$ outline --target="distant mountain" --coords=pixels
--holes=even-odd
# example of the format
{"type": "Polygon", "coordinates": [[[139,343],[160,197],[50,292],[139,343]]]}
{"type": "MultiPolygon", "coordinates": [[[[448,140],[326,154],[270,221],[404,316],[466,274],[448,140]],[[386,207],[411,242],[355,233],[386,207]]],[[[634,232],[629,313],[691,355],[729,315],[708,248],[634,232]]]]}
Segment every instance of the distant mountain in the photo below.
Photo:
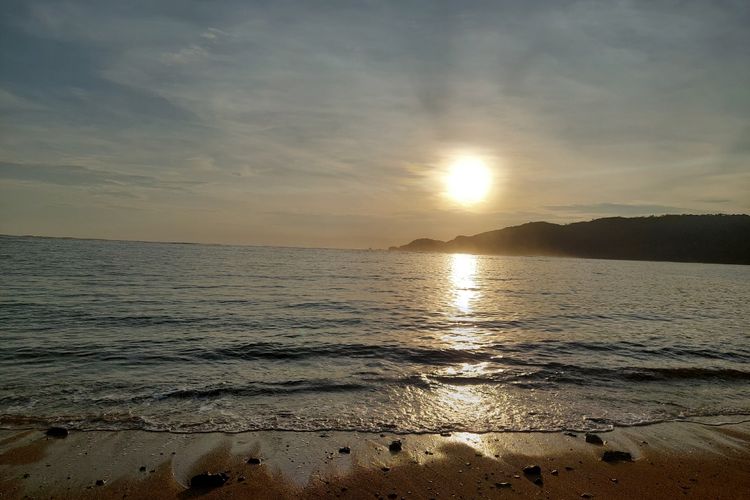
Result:
{"type": "Polygon", "coordinates": [[[423,238],[399,247],[391,247],[391,251],[436,252],[536,256],[561,256],[585,258],[744,264],[750,264],[750,215],[666,215],[660,216],[625,218],[614,217],[561,225],[544,222],[535,222],[482,233],[472,236],[459,236],[447,242],[423,238]]]}

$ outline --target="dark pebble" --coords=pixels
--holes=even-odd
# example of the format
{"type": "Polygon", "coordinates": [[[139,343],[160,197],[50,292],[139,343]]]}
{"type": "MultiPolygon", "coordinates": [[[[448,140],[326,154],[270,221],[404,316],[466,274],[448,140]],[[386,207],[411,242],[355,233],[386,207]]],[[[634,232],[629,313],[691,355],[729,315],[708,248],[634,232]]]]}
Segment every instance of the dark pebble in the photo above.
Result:
{"type": "Polygon", "coordinates": [[[592,444],[603,445],[604,443],[602,439],[597,435],[592,433],[586,433],[585,437],[585,441],[592,444]]]}
{"type": "Polygon", "coordinates": [[[252,458],[248,458],[247,463],[253,465],[257,465],[261,464],[261,460],[260,458],[250,457],[252,458]]]}
{"type": "Polygon", "coordinates": [[[400,452],[402,449],[402,442],[399,440],[393,440],[389,445],[389,450],[392,452],[400,452]]]}
{"type": "Polygon", "coordinates": [[[557,476],[559,472],[558,471],[557,469],[553,469],[551,472],[551,474],[557,476]]]}
{"type": "Polygon", "coordinates": [[[60,427],[51,427],[46,431],[46,435],[50,437],[59,438],[64,438],[68,436],[69,432],[67,429],[60,427]]]}
{"type": "Polygon", "coordinates": [[[577,438],[577,434],[570,432],[565,432],[564,435],[572,437],[577,438]]]}
{"type": "Polygon", "coordinates": [[[104,486],[105,482],[105,481],[101,479],[97,479],[95,483],[96,486],[104,486]]]}
{"type": "Polygon", "coordinates": [[[349,454],[350,452],[350,448],[348,447],[342,447],[337,451],[342,454],[349,454]]]}
{"type": "Polygon", "coordinates": [[[28,473],[26,473],[22,475],[23,479],[26,479],[30,477],[30,474],[28,473]]]}
{"type": "Polygon", "coordinates": [[[583,493],[582,495],[581,493],[581,498],[585,498],[590,499],[588,498],[593,498],[593,494],[589,493],[583,493]]]}
{"type": "Polygon", "coordinates": [[[628,461],[632,461],[632,455],[628,452],[608,450],[603,453],[602,458],[603,461],[608,462],[628,461]]]}
{"type": "Polygon", "coordinates": [[[383,467],[380,469],[384,472],[386,472],[390,471],[390,468],[389,467],[383,467]]]}
{"type": "Polygon", "coordinates": [[[224,485],[229,478],[227,474],[221,473],[212,474],[205,471],[204,473],[193,476],[190,482],[190,487],[197,489],[206,489],[219,487],[224,485]]]}
{"type": "Polygon", "coordinates": [[[523,473],[527,475],[540,475],[541,473],[541,467],[538,465],[530,465],[523,468],[523,473]]]}
{"type": "Polygon", "coordinates": [[[139,469],[140,472],[145,472],[146,470],[146,466],[141,466],[139,469]]]}

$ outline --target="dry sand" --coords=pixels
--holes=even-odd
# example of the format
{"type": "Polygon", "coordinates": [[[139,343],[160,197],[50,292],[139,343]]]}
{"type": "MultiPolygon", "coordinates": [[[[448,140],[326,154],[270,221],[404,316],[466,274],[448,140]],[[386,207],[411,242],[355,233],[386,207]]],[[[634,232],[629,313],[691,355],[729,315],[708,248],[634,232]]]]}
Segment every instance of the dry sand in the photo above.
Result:
{"type": "Polygon", "coordinates": [[[221,498],[274,499],[343,498],[421,499],[462,498],[552,498],[649,499],[692,498],[723,499],[750,498],[750,421],[728,424],[680,422],[620,429],[599,435],[605,440],[604,446],[586,443],[582,433],[574,437],[559,433],[509,433],[433,435],[384,435],[348,432],[309,433],[273,432],[182,434],[118,431],[71,432],[67,438],[47,438],[42,430],[0,430],[0,498],[123,499],[221,498]],[[200,491],[189,488],[191,476],[204,471],[228,473],[229,479],[223,487],[200,491]],[[607,463],[600,460],[605,449],[631,452],[633,462],[607,463]],[[541,466],[541,485],[522,472],[523,467],[534,464],[541,466]],[[387,447],[395,438],[403,442],[403,450],[394,454],[387,447]],[[262,458],[260,466],[246,463],[249,457],[262,458]],[[349,454],[338,452],[343,446],[352,449],[349,454]]]}

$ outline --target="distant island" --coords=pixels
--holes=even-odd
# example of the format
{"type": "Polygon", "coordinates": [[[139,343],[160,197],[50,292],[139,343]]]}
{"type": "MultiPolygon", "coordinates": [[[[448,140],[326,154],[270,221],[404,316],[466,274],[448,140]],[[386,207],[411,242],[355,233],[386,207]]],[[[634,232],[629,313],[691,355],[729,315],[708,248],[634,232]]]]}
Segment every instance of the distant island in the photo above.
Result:
{"type": "Polygon", "coordinates": [[[464,253],[525,256],[558,256],[603,259],[667,261],[738,264],[750,264],[750,215],[665,215],[645,217],[611,217],[562,225],[545,222],[533,222],[469,236],[458,236],[449,242],[425,238],[417,239],[406,245],[389,248],[396,251],[464,253]]]}

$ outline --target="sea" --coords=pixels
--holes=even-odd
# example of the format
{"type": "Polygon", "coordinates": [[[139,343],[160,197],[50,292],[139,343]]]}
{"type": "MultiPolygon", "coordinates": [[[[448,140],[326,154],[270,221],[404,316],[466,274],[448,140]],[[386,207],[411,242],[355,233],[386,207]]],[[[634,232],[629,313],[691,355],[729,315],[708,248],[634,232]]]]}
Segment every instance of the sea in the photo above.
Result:
{"type": "Polygon", "coordinates": [[[750,415],[750,266],[533,257],[520,257],[89,240],[2,236],[0,240],[0,428],[30,428],[60,424],[75,429],[137,429],[176,432],[235,432],[265,430],[414,433],[597,430],[659,422],[750,415]]]}

